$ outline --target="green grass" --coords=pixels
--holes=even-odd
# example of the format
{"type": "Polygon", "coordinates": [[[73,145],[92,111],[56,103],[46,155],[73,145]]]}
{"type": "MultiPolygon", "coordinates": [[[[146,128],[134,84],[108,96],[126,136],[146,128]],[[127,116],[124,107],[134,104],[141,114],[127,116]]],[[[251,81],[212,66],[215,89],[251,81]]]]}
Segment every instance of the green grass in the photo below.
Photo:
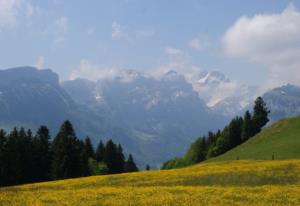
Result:
{"type": "Polygon", "coordinates": [[[256,160],[268,160],[272,159],[273,154],[275,159],[300,159],[300,118],[298,117],[296,118],[284,119],[266,128],[260,133],[246,142],[239,146],[229,151],[224,154],[212,159],[208,160],[208,162],[230,160],[236,160],[238,156],[239,160],[245,160],[249,159],[256,160]]]}

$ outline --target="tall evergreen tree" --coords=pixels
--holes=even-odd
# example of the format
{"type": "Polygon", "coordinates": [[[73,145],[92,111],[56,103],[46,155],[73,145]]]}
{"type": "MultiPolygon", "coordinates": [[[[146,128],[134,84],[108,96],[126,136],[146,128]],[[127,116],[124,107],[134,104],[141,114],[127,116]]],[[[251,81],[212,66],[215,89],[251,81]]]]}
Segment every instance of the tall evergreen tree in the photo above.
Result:
{"type": "Polygon", "coordinates": [[[80,145],[75,134],[72,124],[68,121],[65,121],[62,125],[59,132],[53,142],[52,148],[53,152],[52,169],[52,175],[54,179],[61,179],[68,178],[77,177],[81,176],[80,145]]]}
{"type": "Polygon", "coordinates": [[[205,160],[206,158],[207,151],[205,137],[200,137],[202,138],[198,138],[195,142],[193,142],[186,154],[184,158],[188,165],[189,164],[194,164],[205,160]]]}
{"type": "Polygon", "coordinates": [[[89,158],[91,158],[89,152],[90,152],[89,149],[91,148],[87,148],[85,142],[81,141],[79,141],[80,152],[79,157],[80,169],[80,176],[88,176],[92,173],[91,172],[89,168],[89,158]]]}
{"type": "Polygon", "coordinates": [[[270,112],[267,107],[266,104],[262,98],[263,97],[258,97],[255,101],[254,109],[253,114],[253,128],[254,134],[255,134],[259,133],[264,126],[268,123],[269,119],[268,120],[268,115],[270,112]]]}
{"type": "Polygon", "coordinates": [[[51,147],[49,129],[45,126],[41,126],[38,130],[34,138],[34,149],[35,175],[36,181],[43,181],[48,180],[50,179],[51,169],[51,147]]]}
{"type": "Polygon", "coordinates": [[[230,122],[229,127],[229,143],[228,147],[229,149],[233,148],[238,145],[242,143],[242,139],[241,134],[242,136],[242,131],[243,119],[240,117],[236,117],[230,122]]]}
{"type": "Polygon", "coordinates": [[[242,128],[242,140],[243,142],[247,140],[251,137],[252,137],[254,133],[253,130],[253,124],[251,115],[249,111],[246,111],[244,116],[242,128]]]}
{"type": "Polygon", "coordinates": [[[23,140],[21,144],[23,149],[22,152],[23,152],[22,156],[23,168],[24,175],[23,173],[24,179],[24,183],[27,182],[34,182],[34,174],[32,171],[33,165],[34,167],[33,156],[34,158],[33,139],[32,132],[30,129],[26,131],[24,128],[21,128],[20,133],[19,133],[21,136],[23,140]]]}
{"type": "Polygon", "coordinates": [[[97,147],[96,152],[96,160],[99,162],[105,161],[104,160],[105,147],[102,141],[100,141],[97,147]]]}
{"type": "Polygon", "coordinates": [[[230,137],[229,126],[226,126],[221,133],[221,134],[218,138],[216,142],[216,144],[209,152],[209,157],[214,157],[224,153],[225,152],[229,149],[230,141],[230,137]]]}
{"type": "Polygon", "coordinates": [[[7,139],[6,134],[4,130],[2,128],[0,131],[0,186],[2,185],[6,185],[7,183],[7,178],[8,176],[7,172],[7,168],[6,161],[7,161],[6,157],[7,147],[6,149],[7,139]]]}
{"type": "Polygon", "coordinates": [[[6,166],[7,171],[6,171],[8,175],[6,180],[8,184],[16,184],[21,182],[22,173],[21,168],[21,162],[20,151],[19,147],[20,147],[19,133],[16,127],[9,133],[6,146],[7,150],[6,155],[6,166]]]}
{"type": "Polygon", "coordinates": [[[118,146],[111,140],[109,140],[106,144],[105,148],[104,157],[104,163],[106,164],[108,168],[108,172],[111,174],[121,173],[124,172],[124,167],[125,163],[124,156],[121,145],[118,145],[118,146]]]}
{"type": "Polygon", "coordinates": [[[89,137],[88,136],[85,140],[84,145],[88,158],[92,158],[95,159],[95,152],[93,146],[89,137]]]}
{"type": "Polygon", "coordinates": [[[117,173],[118,173],[117,158],[118,154],[117,153],[117,147],[112,140],[108,140],[105,147],[105,150],[103,158],[105,164],[107,165],[108,169],[108,173],[112,174],[117,173]]]}
{"type": "Polygon", "coordinates": [[[117,153],[116,162],[117,172],[120,173],[124,172],[125,162],[125,158],[123,153],[123,149],[121,145],[119,144],[117,148],[117,153]]]}
{"type": "Polygon", "coordinates": [[[150,170],[150,167],[147,163],[145,170],[148,171],[150,170]]]}
{"type": "Polygon", "coordinates": [[[135,163],[131,154],[130,154],[127,161],[126,160],[125,167],[125,172],[134,172],[138,171],[138,169],[135,163]]]}

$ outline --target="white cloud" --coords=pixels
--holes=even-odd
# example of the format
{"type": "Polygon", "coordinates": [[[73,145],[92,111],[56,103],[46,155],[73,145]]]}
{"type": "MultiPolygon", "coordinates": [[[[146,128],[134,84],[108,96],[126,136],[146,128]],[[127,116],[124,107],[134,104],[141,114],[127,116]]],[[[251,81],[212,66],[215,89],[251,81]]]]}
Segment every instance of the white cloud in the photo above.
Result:
{"type": "Polygon", "coordinates": [[[68,33],[69,25],[69,19],[67,17],[63,16],[61,17],[59,17],[55,22],[55,27],[54,25],[55,32],[54,30],[55,34],[55,38],[54,43],[60,43],[64,41],[65,41],[66,35],[68,33]]]}
{"type": "Polygon", "coordinates": [[[184,52],[179,49],[171,47],[167,47],[166,49],[165,47],[165,52],[169,55],[177,55],[184,54],[182,53],[184,52]]]}
{"type": "Polygon", "coordinates": [[[41,69],[45,68],[45,60],[44,56],[39,56],[34,66],[39,69],[41,69]]]}
{"type": "Polygon", "coordinates": [[[111,34],[112,38],[118,38],[122,36],[122,33],[124,29],[124,27],[119,24],[120,23],[114,22],[112,24],[112,32],[111,34]]]}
{"type": "Polygon", "coordinates": [[[116,67],[103,67],[96,65],[92,63],[89,60],[83,59],[80,62],[80,63],[79,67],[72,71],[70,77],[71,80],[78,78],[82,78],[92,80],[94,81],[102,79],[113,79],[118,73],[120,69],[116,67]]]}
{"type": "Polygon", "coordinates": [[[22,17],[26,17],[29,18],[40,12],[40,10],[38,6],[34,6],[29,0],[0,0],[0,28],[5,28],[14,27],[22,17]]]}
{"type": "Polygon", "coordinates": [[[263,14],[250,17],[245,16],[238,19],[227,31],[223,38],[223,44],[225,53],[229,56],[243,58],[249,61],[266,66],[269,70],[270,77],[266,84],[270,87],[279,85],[285,83],[293,83],[299,85],[300,81],[300,13],[293,5],[289,5],[284,11],[278,14],[263,14]]]}
{"type": "Polygon", "coordinates": [[[37,14],[41,12],[39,7],[37,6],[32,5],[30,2],[26,2],[25,7],[25,11],[26,17],[31,17],[35,15],[36,14],[37,14]]]}
{"type": "Polygon", "coordinates": [[[136,38],[137,37],[151,37],[155,35],[155,32],[152,30],[143,29],[139,29],[135,31],[136,38]]]}
{"type": "MultiPolygon", "coordinates": [[[[181,74],[185,74],[184,75],[187,79],[191,79],[195,74],[199,73],[202,69],[201,67],[191,64],[187,56],[180,50],[179,50],[180,55],[173,55],[171,54],[171,57],[169,61],[160,65],[159,65],[155,68],[151,69],[151,71],[149,71],[150,74],[156,78],[160,78],[163,75],[169,71],[175,71],[181,74]]],[[[178,51],[175,53],[178,54],[178,51]]],[[[171,52],[172,53],[174,53],[174,52],[175,51],[171,52]]]]}
{"type": "Polygon", "coordinates": [[[201,34],[203,35],[200,35],[192,39],[188,44],[189,47],[198,51],[202,51],[207,49],[212,45],[211,41],[207,35],[201,34]]]}
{"type": "Polygon", "coordinates": [[[54,48],[55,47],[60,45],[65,41],[66,41],[69,30],[69,19],[65,16],[61,16],[53,20],[53,22],[47,25],[46,26],[40,33],[41,35],[46,36],[52,39],[54,48]]]}
{"type": "Polygon", "coordinates": [[[17,16],[22,5],[23,0],[0,0],[0,27],[10,27],[15,25],[17,20],[17,16]]]}
{"type": "Polygon", "coordinates": [[[118,40],[122,39],[132,43],[136,42],[138,39],[142,39],[151,37],[155,35],[155,32],[152,30],[148,28],[140,28],[136,29],[130,28],[125,25],[121,25],[121,24],[115,21],[112,24],[111,29],[112,27],[111,34],[112,39],[118,39],[118,40]]]}

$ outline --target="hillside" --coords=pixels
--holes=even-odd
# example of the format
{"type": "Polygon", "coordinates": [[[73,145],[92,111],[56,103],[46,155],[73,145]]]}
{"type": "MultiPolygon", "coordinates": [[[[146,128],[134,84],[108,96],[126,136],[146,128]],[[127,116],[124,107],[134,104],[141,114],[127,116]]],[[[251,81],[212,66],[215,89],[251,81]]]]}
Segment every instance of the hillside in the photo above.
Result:
{"type": "Polygon", "coordinates": [[[273,154],[275,159],[295,159],[300,158],[300,117],[295,118],[284,119],[266,128],[260,133],[243,144],[218,157],[208,160],[209,162],[213,161],[234,160],[238,158],[241,159],[247,159],[268,160],[272,159],[273,154]]]}
{"type": "Polygon", "coordinates": [[[300,160],[278,160],[272,161],[268,161],[238,161],[198,164],[194,166],[182,169],[162,171],[149,171],[136,173],[116,175],[99,176],[50,182],[5,188],[0,189],[0,205],[92,205],[191,205],[300,205],[299,195],[300,189],[300,160]]]}

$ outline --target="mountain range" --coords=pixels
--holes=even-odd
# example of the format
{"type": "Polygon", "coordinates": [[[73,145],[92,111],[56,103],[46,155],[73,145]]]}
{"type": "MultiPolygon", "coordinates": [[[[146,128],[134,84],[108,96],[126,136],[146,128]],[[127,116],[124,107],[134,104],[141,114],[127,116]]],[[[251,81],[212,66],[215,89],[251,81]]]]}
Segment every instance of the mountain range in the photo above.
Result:
{"type": "MultiPolygon", "coordinates": [[[[48,69],[39,70],[32,67],[20,67],[0,71],[0,127],[8,129],[14,126],[23,126],[34,130],[41,125],[46,125],[50,127],[53,137],[63,121],[68,119],[73,123],[79,137],[90,136],[96,146],[100,139],[105,140],[110,138],[122,144],[126,153],[132,153],[140,165],[149,164],[153,167],[157,167],[166,160],[172,157],[182,155],[193,140],[208,131],[222,128],[229,119],[245,110],[256,97],[256,88],[237,84],[231,81],[223,74],[219,72],[202,72],[190,78],[175,71],[169,71],[159,77],[155,77],[144,73],[131,70],[122,70],[113,78],[94,81],[83,79],[78,79],[60,82],[57,74],[48,69]]],[[[288,116],[300,114],[300,88],[292,85],[285,85],[265,93],[263,97],[271,110],[271,119],[275,120],[288,116]]]]}

